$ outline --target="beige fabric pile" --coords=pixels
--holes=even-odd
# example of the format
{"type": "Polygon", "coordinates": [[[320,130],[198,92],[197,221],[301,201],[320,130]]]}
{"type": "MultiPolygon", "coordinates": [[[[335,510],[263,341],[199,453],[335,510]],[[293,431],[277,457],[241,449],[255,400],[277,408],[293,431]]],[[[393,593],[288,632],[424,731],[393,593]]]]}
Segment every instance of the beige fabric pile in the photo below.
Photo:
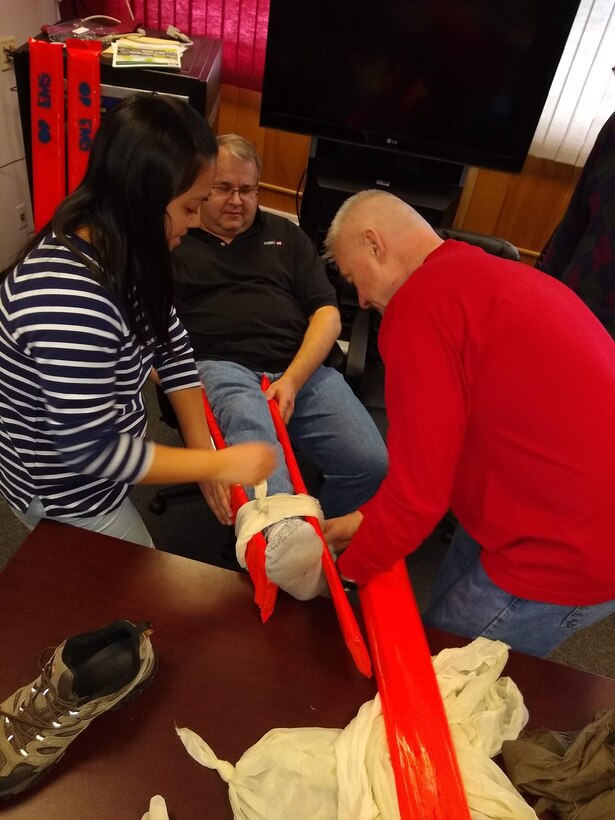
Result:
{"type": "MultiPolygon", "coordinates": [[[[202,765],[216,770],[229,785],[229,796],[235,820],[348,820],[398,820],[399,812],[379,696],[365,704],[347,727],[341,730],[320,728],[274,729],[244,753],[235,766],[218,758],[208,744],[190,729],[176,729],[189,754],[202,765]]],[[[503,741],[517,738],[528,718],[521,694],[511,678],[500,676],[508,657],[508,647],[501,642],[478,638],[465,647],[443,650],[433,660],[473,820],[520,820],[537,817],[492,759],[501,750],[503,741]]],[[[166,820],[165,815],[149,812],[143,820],[166,820]]],[[[155,810],[160,811],[160,799],[157,795],[155,810]]]]}

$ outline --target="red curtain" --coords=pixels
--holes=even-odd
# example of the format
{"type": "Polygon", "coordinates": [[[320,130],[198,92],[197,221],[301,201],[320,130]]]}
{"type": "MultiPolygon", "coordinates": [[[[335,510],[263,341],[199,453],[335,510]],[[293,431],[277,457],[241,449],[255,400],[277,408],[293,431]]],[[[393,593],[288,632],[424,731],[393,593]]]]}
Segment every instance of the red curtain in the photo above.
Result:
{"type": "MultiPolygon", "coordinates": [[[[221,39],[223,43],[223,57],[222,78],[223,82],[260,91],[262,82],[269,11],[269,0],[133,0],[131,4],[137,22],[148,28],[165,31],[168,25],[173,25],[187,35],[204,36],[221,39]]],[[[121,12],[122,0],[107,0],[105,6],[121,12]]],[[[126,8],[121,18],[126,19],[126,8]]]]}
{"type": "MultiPolygon", "coordinates": [[[[269,12],[269,0],[130,0],[129,5],[134,15],[134,21],[146,28],[164,31],[172,24],[188,35],[212,37],[223,40],[223,57],[222,78],[224,82],[246,88],[261,90],[269,12]]],[[[62,20],[96,14],[107,14],[128,23],[131,19],[126,0],[61,0],[59,7],[62,20]]]]}

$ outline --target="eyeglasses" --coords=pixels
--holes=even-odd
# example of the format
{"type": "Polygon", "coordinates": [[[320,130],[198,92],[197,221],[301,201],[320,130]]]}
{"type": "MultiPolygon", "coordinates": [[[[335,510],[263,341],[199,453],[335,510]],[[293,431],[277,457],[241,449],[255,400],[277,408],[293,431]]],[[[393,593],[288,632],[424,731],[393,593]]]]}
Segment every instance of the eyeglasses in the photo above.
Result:
{"type": "Polygon", "coordinates": [[[247,199],[257,194],[258,192],[258,185],[244,185],[237,187],[233,187],[229,182],[211,185],[211,193],[222,198],[229,198],[236,192],[241,199],[247,199]]]}

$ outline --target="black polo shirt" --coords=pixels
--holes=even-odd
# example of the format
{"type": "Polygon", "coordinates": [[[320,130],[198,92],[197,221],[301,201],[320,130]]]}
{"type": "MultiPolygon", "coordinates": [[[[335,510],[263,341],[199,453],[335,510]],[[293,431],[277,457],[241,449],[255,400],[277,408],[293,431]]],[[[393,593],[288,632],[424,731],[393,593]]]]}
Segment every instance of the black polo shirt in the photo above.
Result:
{"type": "Polygon", "coordinates": [[[286,218],[259,210],[251,227],[228,244],[202,229],[191,229],[173,253],[174,267],[174,302],[180,318],[189,334],[197,360],[209,359],[231,361],[257,371],[281,372],[289,365],[301,344],[311,315],[320,307],[337,304],[335,291],[328,279],[314,244],[300,228],[286,218]]]}

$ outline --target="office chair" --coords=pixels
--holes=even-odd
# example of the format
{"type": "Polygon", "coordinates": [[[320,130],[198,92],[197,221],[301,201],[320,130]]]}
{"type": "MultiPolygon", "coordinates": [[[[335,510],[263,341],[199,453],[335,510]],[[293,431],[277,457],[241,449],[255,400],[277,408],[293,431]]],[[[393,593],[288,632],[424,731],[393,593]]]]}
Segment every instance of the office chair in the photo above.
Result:
{"type": "MultiPolygon", "coordinates": [[[[150,511],[158,516],[164,513],[169,505],[191,500],[203,496],[196,482],[188,484],[180,484],[162,487],[158,489],[148,506],[150,511]]],[[[176,431],[180,429],[175,413],[169,400],[160,386],[156,383],[155,388],[157,401],[160,413],[160,420],[176,431]]]]}
{"type": "Polygon", "coordinates": [[[497,236],[449,228],[439,227],[435,229],[439,236],[444,239],[454,239],[468,243],[480,247],[490,254],[514,261],[520,261],[520,253],[516,246],[510,242],[497,236]]]}

